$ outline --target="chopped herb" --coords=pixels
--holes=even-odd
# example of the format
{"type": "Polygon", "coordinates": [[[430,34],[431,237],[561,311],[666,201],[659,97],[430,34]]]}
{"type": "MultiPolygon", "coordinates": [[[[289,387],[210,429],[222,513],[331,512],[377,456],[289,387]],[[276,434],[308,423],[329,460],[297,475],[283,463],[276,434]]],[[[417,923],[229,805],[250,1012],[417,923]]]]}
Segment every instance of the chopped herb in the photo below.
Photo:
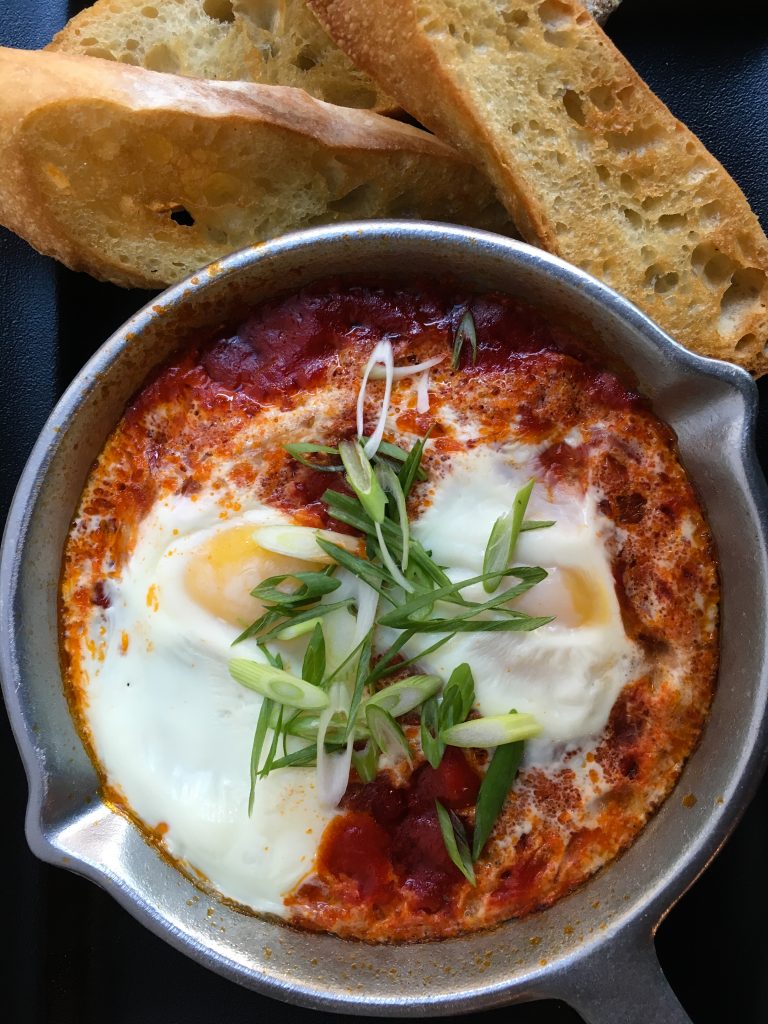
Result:
{"type": "Polygon", "coordinates": [[[476,878],[473,866],[471,854],[464,826],[460,818],[452,811],[445,808],[437,799],[435,803],[439,822],[445,846],[451,860],[472,886],[476,886],[476,878]]]}
{"type": "Polygon", "coordinates": [[[305,652],[302,667],[302,677],[306,682],[321,687],[326,668],[326,648],[322,624],[318,620],[315,624],[311,638],[305,652]]]}
{"type": "Polygon", "coordinates": [[[542,731],[541,723],[532,715],[523,713],[510,714],[477,718],[441,728],[440,737],[446,744],[467,748],[489,748],[535,737],[542,731]]]}
{"type": "Polygon", "coordinates": [[[451,363],[452,369],[458,369],[464,344],[468,340],[470,344],[472,352],[472,365],[475,365],[477,357],[477,340],[475,323],[471,313],[468,309],[464,314],[455,333],[453,347],[451,363]]]}
{"type": "Polygon", "coordinates": [[[366,721],[372,737],[380,751],[385,755],[395,760],[405,757],[410,761],[412,756],[408,742],[401,727],[391,715],[383,708],[376,705],[367,705],[366,710],[366,721]]]}
{"type": "Polygon", "coordinates": [[[379,753],[376,745],[370,738],[365,742],[365,746],[359,750],[353,750],[352,755],[352,764],[356,771],[362,783],[365,784],[372,782],[375,778],[377,773],[379,753]]]}
{"type": "Polygon", "coordinates": [[[232,659],[229,663],[229,671],[233,678],[242,685],[259,693],[277,703],[300,709],[321,709],[327,707],[329,703],[328,695],[324,690],[280,669],[245,659],[232,659]]]}
{"type": "Polygon", "coordinates": [[[258,774],[261,755],[273,708],[273,702],[267,698],[262,701],[253,741],[250,762],[250,787],[248,805],[248,815],[251,816],[253,811],[255,792],[255,786],[258,774]]]}
{"type": "MultiPolygon", "coordinates": [[[[496,520],[492,529],[486,549],[483,564],[483,574],[489,574],[497,571],[500,573],[507,568],[513,556],[534,483],[532,479],[516,493],[511,511],[496,520]]],[[[495,576],[491,575],[482,584],[487,593],[492,593],[497,589],[503,577],[499,574],[495,576]]]]}
{"type": "Polygon", "coordinates": [[[519,741],[497,747],[491,759],[480,787],[477,800],[472,850],[473,860],[477,860],[483,850],[496,822],[513,783],[522,760],[525,742],[519,741]]]}
{"type": "Polygon", "coordinates": [[[338,448],[330,446],[319,444],[301,442],[301,443],[284,444],[284,450],[297,461],[310,468],[322,472],[341,472],[344,468],[342,464],[332,465],[323,465],[304,458],[305,454],[325,454],[339,456],[338,448]]]}
{"type": "Polygon", "coordinates": [[[352,441],[342,441],[339,446],[339,450],[346,472],[347,481],[359,500],[364,510],[374,523],[381,523],[384,518],[386,499],[385,495],[374,473],[371,463],[360,445],[352,441]]]}

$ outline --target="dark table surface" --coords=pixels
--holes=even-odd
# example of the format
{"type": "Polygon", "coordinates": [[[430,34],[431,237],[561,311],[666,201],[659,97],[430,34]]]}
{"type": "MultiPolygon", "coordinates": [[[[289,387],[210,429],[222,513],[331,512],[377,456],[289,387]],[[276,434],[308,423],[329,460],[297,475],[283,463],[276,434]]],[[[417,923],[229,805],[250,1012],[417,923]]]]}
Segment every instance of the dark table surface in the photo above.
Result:
{"type": "MultiPolygon", "coordinates": [[[[148,932],[90,882],[35,861],[22,836],[27,784],[6,720],[0,714],[0,764],[7,807],[2,854],[4,925],[10,948],[0,959],[0,1016],[13,1024],[234,1024],[270,1017],[276,1024],[307,1024],[330,1016],[280,1004],[247,991],[201,968],[148,932]]],[[[607,28],[610,35],[676,115],[694,129],[735,178],[768,229],[768,3],[764,0],[719,0],[710,16],[707,0],[626,0],[607,28]]],[[[148,293],[121,290],[61,268],[0,228],[0,522],[4,517],[18,476],[49,411],[74,374],[114,328],[147,300],[148,293]]],[[[658,931],[657,948],[663,968],[695,1024],[730,1021],[749,1024],[768,1021],[768,787],[765,781],[729,843],[700,881],[677,904],[658,931]]],[[[84,4],[62,0],[0,0],[0,44],[33,48],[42,45],[84,4]]],[[[473,1016],[519,1024],[577,1024],[579,1017],[562,1003],[540,1002],[473,1016]]],[[[762,385],[758,441],[763,467],[768,469],[768,387],[762,385]]]]}

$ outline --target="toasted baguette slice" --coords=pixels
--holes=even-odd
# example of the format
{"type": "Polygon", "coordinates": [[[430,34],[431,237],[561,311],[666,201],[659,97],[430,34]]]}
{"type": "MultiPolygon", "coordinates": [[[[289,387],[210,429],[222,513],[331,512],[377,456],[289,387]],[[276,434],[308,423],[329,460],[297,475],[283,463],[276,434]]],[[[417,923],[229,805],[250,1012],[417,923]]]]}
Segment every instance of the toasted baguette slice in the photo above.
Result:
{"type": "Polygon", "coordinates": [[[398,0],[308,0],[337,42],[417,119],[464,152],[491,176],[523,236],[594,274],[631,299],[679,341],[701,354],[732,360],[758,373],[768,372],[768,242],[742,192],[699,140],[671,115],[576,0],[398,0]]]}
{"type": "MultiPolygon", "coordinates": [[[[100,0],[73,18],[55,37],[47,49],[115,60],[149,69],[208,79],[250,81],[303,88],[317,98],[340,105],[393,113],[397,105],[338,48],[303,0],[100,0]]],[[[589,0],[589,8],[602,20],[619,5],[620,0],[589,0]]]]}
{"type": "Polygon", "coordinates": [[[73,18],[54,38],[46,49],[114,60],[152,70],[215,80],[241,80],[303,88],[313,96],[340,105],[391,112],[396,105],[336,46],[302,0],[100,0],[73,18]]]}
{"type": "Polygon", "coordinates": [[[427,133],[376,114],[328,105],[297,89],[249,84],[195,81],[89,57],[0,49],[0,221],[45,254],[54,256],[69,266],[126,286],[156,287],[171,283],[239,248],[300,227],[362,218],[417,217],[467,223],[493,230],[511,230],[510,221],[488,180],[460,155],[427,133]]]}

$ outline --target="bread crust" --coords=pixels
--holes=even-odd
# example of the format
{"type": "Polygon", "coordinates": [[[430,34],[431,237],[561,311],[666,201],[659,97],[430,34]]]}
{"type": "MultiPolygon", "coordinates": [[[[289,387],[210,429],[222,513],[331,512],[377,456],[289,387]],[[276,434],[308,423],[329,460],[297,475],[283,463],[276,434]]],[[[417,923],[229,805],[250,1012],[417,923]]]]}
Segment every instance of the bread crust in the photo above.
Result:
{"type": "Polygon", "coordinates": [[[0,49],[0,222],[28,240],[34,247],[72,267],[127,286],[157,287],[177,279],[241,246],[265,240],[257,224],[228,233],[227,223],[269,200],[275,207],[271,233],[320,222],[397,214],[398,195],[413,177],[415,215],[436,217],[445,203],[445,219],[476,220],[477,226],[500,227],[492,186],[459,153],[424,131],[372,113],[323,103],[296,89],[236,82],[211,82],[152,72],[97,58],[0,49]],[[226,173],[237,160],[245,163],[240,184],[247,192],[213,202],[200,193],[212,177],[219,191],[231,186],[226,173]],[[195,215],[196,227],[183,230],[167,216],[175,201],[195,215]],[[376,194],[362,210],[344,208],[344,200],[362,188],[376,194]],[[287,180],[291,173],[309,174],[288,194],[273,191],[290,187],[278,179],[282,170],[287,180]],[[134,247],[120,262],[114,253],[127,238],[134,247]],[[272,169],[259,182],[253,170],[270,161],[272,169]],[[95,232],[94,239],[73,228],[73,218],[95,232]],[[75,174],[82,178],[79,194],[70,180],[75,174]],[[155,268],[153,246],[165,254],[155,268]],[[305,191],[312,191],[313,206],[307,207],[305,191]],[[95,182],[98,168],[104,170],[102,184],[95,182]],[[293,200],[303,208],[284,209],[293,200]]]}
{"type": "Polygon", "coordinates": [[[396,5],[380,0],[307,0],[338,44],[424,125],[461,150],[489,175],[524,237],[601,278],[640,307],[678,341],[700,354],[735,361],[757,374],[768,372],[768,241],[739,187],[697,138],[657,99],[577,0],[507,0],[502,9],[494,0],[402,0],[396,5]]]}

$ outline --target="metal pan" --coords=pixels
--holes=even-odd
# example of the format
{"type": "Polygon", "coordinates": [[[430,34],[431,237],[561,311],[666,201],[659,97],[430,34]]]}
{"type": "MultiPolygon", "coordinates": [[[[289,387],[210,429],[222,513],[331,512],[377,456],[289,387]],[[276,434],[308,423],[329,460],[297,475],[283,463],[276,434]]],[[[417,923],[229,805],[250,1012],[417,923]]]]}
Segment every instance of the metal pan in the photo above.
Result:
{"type": "Polygon", "coordinates": [[[753,452],[756,389],[745,371],[688,354],[618,294],[552,256],[505,238],[441,225],[392,222],[368,223],[302,232],[236,254],[156,298],[110,338],[77,377],[52,414],[26,466],[7,523],[0,566],[0,665],[7,705],[29,779],[27,838],[37,856],[94,879],[149,928],[199,962],[264,994],[318,1009],[380,1015],[454,1014],[540,998],[563,998],[589,1022],[682,1022],[688,1019],[663,978],[653,947],[653,934],[661,918],[717,852],[750,799],[766,759],[768,556],[766,541],[768,495],[753,452]],[[628,852],[553,908],[487,932],[437,943],[402,946],[372,946],[298,931],[240,913],[209,898],[157,854],[132,824],[102,803],[96,774],[73,726],[62,691],[57,644],[57,588],[64,540],[88,470],[131,395],[154,366],[198,328],[238,317],[253,303],[329,274],[359,272],[451,276],[477,288],[501,290],[577,318],[629,366],[658,414],[677,432],[682,459],[702,498],[718,546],[723,586],[722,647],[718,691],[701,744],[688,763],[677,788],[628,852]]]}

